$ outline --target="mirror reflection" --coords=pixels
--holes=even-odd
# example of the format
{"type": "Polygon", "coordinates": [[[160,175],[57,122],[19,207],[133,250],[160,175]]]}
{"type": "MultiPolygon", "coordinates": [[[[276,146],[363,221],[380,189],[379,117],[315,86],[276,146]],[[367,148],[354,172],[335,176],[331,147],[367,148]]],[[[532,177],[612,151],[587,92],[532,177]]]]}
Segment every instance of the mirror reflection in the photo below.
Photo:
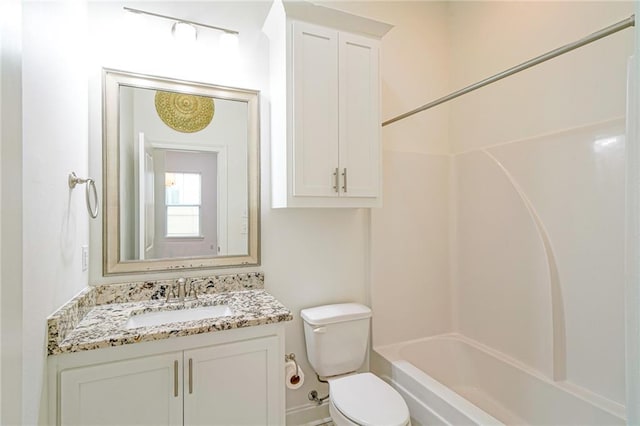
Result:
{"type": "Polygon", "coordinates": [[[213,107],[208,115],[194,95],[185,95],[134,87],[120,86],[120,190],[122,195],[120,206],[120,259],[135,260],[204,256],[244,255],[248,253],[247,102],[201,97],[213,107]],[[160,105],[160,95],[176,95],[168,105],[160,105]]]}
{"type": "Polygon", "coordinates": [[[258,264],[258,228],[259,190],[257,92],[105,70],[105,159],[106,179],[105,274],[118,273],[258,264]]]}

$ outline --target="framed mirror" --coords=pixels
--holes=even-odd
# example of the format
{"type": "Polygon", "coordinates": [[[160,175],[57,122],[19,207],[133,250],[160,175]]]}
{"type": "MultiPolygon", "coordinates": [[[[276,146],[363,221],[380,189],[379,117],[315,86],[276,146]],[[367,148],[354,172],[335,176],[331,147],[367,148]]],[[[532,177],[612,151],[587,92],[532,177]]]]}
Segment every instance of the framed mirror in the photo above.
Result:
{"type": "Polygon", "coordinates": [[[105,275],[188,269],[259,265],[259,92],[250,90],[231,88],[105,69],[103,73],[103,166],[104,174],[103,271],[105,275]]]}

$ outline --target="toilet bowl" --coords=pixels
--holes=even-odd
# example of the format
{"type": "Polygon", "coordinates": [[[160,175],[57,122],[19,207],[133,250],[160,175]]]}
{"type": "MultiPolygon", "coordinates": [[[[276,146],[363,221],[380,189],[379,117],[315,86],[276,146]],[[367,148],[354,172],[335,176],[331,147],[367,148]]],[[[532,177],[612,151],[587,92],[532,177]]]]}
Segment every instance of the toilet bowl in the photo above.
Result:
{"type": "Polygon", "coordinates": [[[331,418],[337,426],[403,426],[410,425],[410,417],[407,405],[398,392],[385,382],[371,373],[352,374],[364,364],[368,348],[369,324],[372,314],[370,309],[364,305],[353,303],[345,303],[317,307],[301,310],[301,316],[304,322],[305,339],[308,359],[318,376],[326,378],[329,383],[329,406],[331,418]]]}
{"type": "Polygon", "coordinates": [[[329,404],[330,415],[336,426],[405,426],[410,425],[409,411],[405,402],[396,390],[372,373],[363,373],[329,380],[329,389],[330,393],[329,404]]]}

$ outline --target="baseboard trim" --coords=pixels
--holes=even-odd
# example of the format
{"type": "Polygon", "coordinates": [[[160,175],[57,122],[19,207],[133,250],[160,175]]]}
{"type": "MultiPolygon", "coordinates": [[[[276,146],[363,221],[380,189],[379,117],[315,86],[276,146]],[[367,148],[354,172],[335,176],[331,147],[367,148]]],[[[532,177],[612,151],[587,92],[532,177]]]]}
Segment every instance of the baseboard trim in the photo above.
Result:
{"type": "Polygon", "coordinates": [[[329,408],[328,404],[326,401],[320,405],[313,403],[291,408],[286,411],[286,426],[314,426],[330,421],[329,408]]]}

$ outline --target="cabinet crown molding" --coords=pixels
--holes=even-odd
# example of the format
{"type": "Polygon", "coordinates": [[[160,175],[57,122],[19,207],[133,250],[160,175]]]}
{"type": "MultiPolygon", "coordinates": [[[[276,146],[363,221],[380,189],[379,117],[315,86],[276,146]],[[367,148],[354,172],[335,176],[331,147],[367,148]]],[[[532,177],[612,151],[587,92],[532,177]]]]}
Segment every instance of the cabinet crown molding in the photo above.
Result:
{"type": "Polygon", "coordinates": [[[325,26],[348,32],[374,37],[380,39],[389,31],[394,27],[391,24],[356,15],[336,9],[318,5],[311,2],[284,0],[282,3],[287,18],[325,26]]]}

